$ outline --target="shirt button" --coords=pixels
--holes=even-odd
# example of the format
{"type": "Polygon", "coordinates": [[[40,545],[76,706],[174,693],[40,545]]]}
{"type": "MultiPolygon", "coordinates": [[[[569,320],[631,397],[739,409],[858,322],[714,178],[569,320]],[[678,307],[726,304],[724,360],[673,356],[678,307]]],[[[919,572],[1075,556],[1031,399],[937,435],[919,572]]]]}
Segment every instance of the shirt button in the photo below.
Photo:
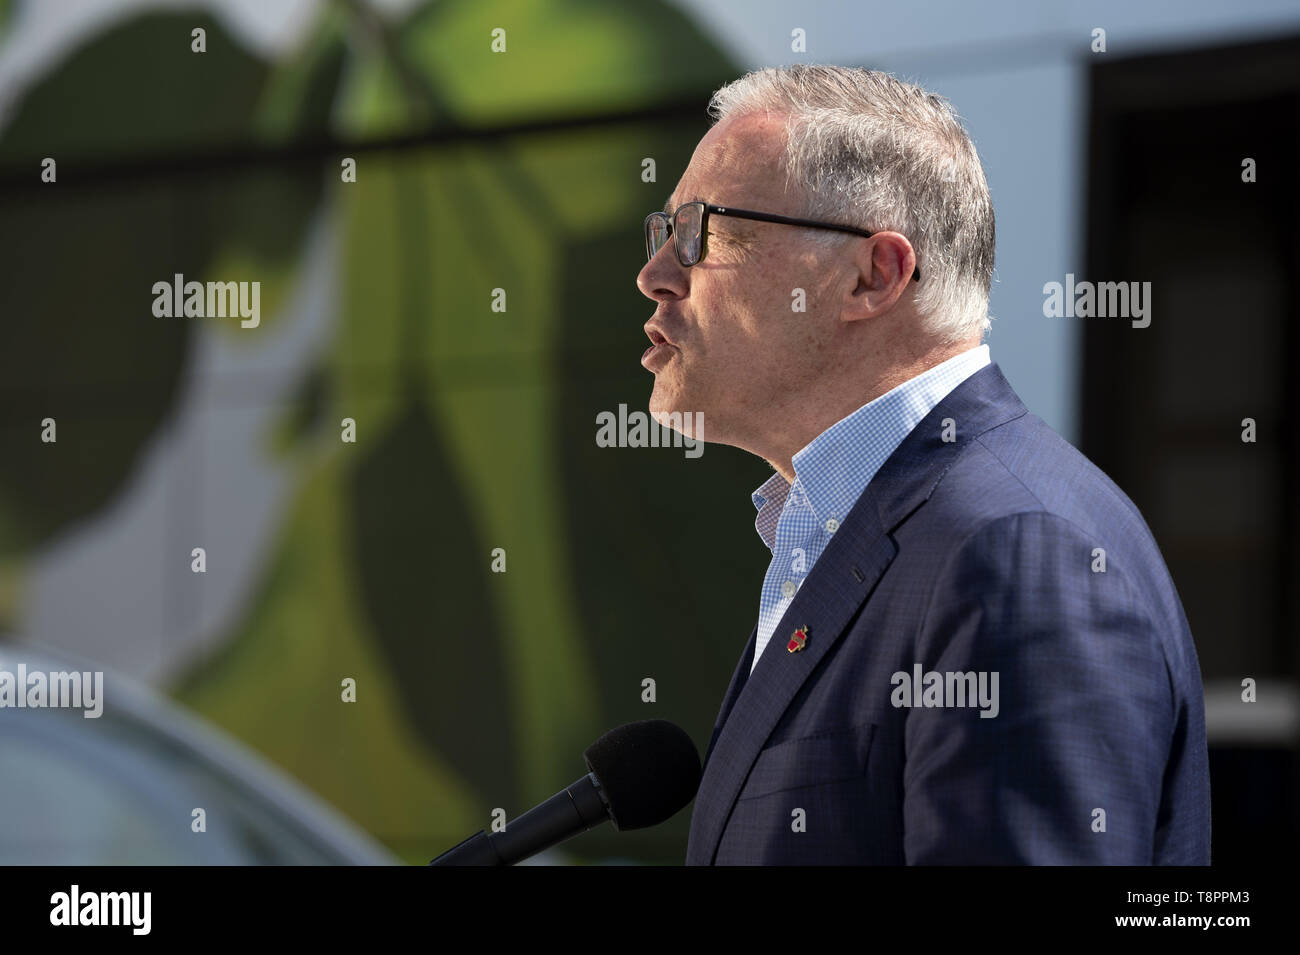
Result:
{"type": "Polygon", "coordinates": [[[797,588],[794,582],[790,580],[787,580],[782,584],[781,589],[782,595],[787,598],[791,597],[796,593],[797,588]]]}
{"type": "Polygon", "coordinates": [[[832,534],[836,532],[840,525],[837,519],[831,518],[826,521],[824,526],[827,532],[832,534]]]}

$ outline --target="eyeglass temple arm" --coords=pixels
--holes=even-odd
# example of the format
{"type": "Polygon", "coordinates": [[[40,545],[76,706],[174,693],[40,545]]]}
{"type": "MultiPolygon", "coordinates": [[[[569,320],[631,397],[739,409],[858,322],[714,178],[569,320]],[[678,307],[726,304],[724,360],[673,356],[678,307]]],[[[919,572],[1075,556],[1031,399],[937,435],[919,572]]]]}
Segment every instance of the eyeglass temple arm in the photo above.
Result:
{"type": "MultiPolygon", "coordinates": [[[[712,205],[706,205],[707,210],[711,213],[741,218],[807,227],[829,229],[869,237],[874,236],[873,232],[849,226],[755,211],[712,205]]],[[[914,269],[913,280],[920,282],[919,266],[914,269]]]]}

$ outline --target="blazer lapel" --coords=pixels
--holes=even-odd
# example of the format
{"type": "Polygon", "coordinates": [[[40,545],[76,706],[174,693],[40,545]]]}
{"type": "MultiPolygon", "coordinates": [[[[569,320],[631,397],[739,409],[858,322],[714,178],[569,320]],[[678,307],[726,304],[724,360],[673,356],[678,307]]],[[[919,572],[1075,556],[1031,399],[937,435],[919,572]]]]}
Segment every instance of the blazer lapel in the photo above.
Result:
{"type": "Polygon", "coordinates": [[[983,431],[1027,413],[996,364],[991,363],[962,382],[915,427],[875,475],[817,561],[782,618],[751,675],[747,673],[756,642],[756,627],[728,690],[710,745],[693,810],[686,864],[712,864],[733,805],[755,759],[801,686],[841,637],[898,552],[890,533],[926,500],[963,448],[983,431]],[[786,646],[795,628],[807,626],[808,641],[800,652],[787,652],[786,646]],[[957,439],[944,442],[942,421],[953,418],[957,439]]]}
{"type": "MultiPolygon", "coordinates": [[[[760,750],[801,685],[842,634],[848,622],[892,561],[896,547],[880,527],[877,516],[859,502],[834,536],[795,597],[749,678],[742,682],[733,706],[715,735],[693,809],[687,856],[687,864],[711,864],[736,796],[760,750]],[[806,648],[793,654],[785,647],[795,627],[808,626],[806,648]]],[[[755,641],[752,637],[741,668],[751,660],[755,641]]]]}
{"type": "Polygon", "coordinates": [[[735,669],[721,707],[704,759],[703,766],[707,767],[708,761],[721,730],[734,706],[736,700],[750,674],[752,660],[756,644],[757,624],[752,630],[741,658],[735,669]]]}

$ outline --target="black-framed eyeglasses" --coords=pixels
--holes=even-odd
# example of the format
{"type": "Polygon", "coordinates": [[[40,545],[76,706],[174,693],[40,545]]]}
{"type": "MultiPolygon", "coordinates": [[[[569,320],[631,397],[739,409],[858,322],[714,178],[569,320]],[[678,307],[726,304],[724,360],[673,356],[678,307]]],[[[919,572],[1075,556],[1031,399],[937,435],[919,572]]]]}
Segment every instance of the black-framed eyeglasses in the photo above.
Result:
{"type": "MultiPolygon", "coordinates": [[[[833,230],[869,237],[875,233],[850,226],[716,205],[700,201],[686,202],[671,215],[661,211],[651,212],[644,221],[648,262],[669,239],[673,237],[677,257],[683,267],[690,268],[702,261],[706,253],[709,215],[714,214],[774,223],[833,230]]],[[[914,270],[912,278],[920,282],[919,267],[914,270]]]]}

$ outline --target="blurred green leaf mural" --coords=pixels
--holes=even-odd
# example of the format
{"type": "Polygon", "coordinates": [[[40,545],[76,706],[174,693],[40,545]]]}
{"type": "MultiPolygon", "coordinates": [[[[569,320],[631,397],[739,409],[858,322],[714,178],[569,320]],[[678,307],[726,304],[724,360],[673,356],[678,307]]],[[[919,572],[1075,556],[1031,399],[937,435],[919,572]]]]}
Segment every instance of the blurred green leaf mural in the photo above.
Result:
{"type": "MultiPolygon", "coordinates": [[[[652,378],[638,365],[652,304],[634,286],[645,257],[640,220],[666,199],[705,129],[708,93],[738,73],[702,31],[669,3],[463,2],[423,4],[396,21],[359,2],[325,4],[294,48],[269,61],[211,13],[139,12],[107,24],[23,91],[0,135],[4,340],[0,350],[0,421],[7,458],[0,472],[0,625],[22,634],[34,558],[114,506],[177,413],[202,335],[217,335],[250,363],[286,327],[309,276],[303,262],[316,229],[334,238],[324,297],[335,313],[253,449],[287,480],[250,588],[215,639],[189,656],[164,689],[274,762],[410,861],[422,863],[505,812],[511,818],[583,774],[581,751],[607,727],[652,716],[674,720],[704,746],[756,611],[765,553],[753,536],[748,492],[766,477],[763,462],[718,445],[692,461],[678,448],[597,448],[597,413],[646,406],[652,378]],[[177,274],[260,280],[262,323],[154,316],[149,288],[177,274]],[[484,136],[501,125],[638,110],[695,97],[699,119],[642,119],[484,136]],[[34,172],[47,155],[59,159],[58,186],[43,186],[34,172]],[[43,417],[58,419],[59,443],[45,447],[33,438],[43,417]],[[193,28],[206,30],[206,54],[190,52],[193,28]],[[643,158],[654,157],[659,181],[642,182],[643,158]],[[356,680],[356,703],[341,702],[343,680],[356,680]],[[644,678],[656,680],[657,702],[642,702],[644,678]],[[492,52],[492,29],[505,29],[506,52],[492,52]],[[341,181],[343,159],[356,160],[356,182],[341,181]],[[355,422],[355,443],[340,440],[345,418],[355,422]],[[494,289],[505,290],[506,311],[492,311],[494,289]],[[505,551],[506,572],[493,572],[494,549],[505,551]]],[[[567,844],[579,858],[681,862],[690,812],[655,830],[620,834],[607,826],[567,844]]],[[[83,646],[111,664],[118,632],[108,618],[83,646]]],[[[237,380],[222,392],[231,403],[256,400],[256,389],[237,380]]],[[[159,567],[176,556],[135,551],[120,558],[159,567]]],[[[14,5],[0,0],[0,44],[14,5]]],[[[202,583],[174,599],[200,602],[202,583]]]]}

